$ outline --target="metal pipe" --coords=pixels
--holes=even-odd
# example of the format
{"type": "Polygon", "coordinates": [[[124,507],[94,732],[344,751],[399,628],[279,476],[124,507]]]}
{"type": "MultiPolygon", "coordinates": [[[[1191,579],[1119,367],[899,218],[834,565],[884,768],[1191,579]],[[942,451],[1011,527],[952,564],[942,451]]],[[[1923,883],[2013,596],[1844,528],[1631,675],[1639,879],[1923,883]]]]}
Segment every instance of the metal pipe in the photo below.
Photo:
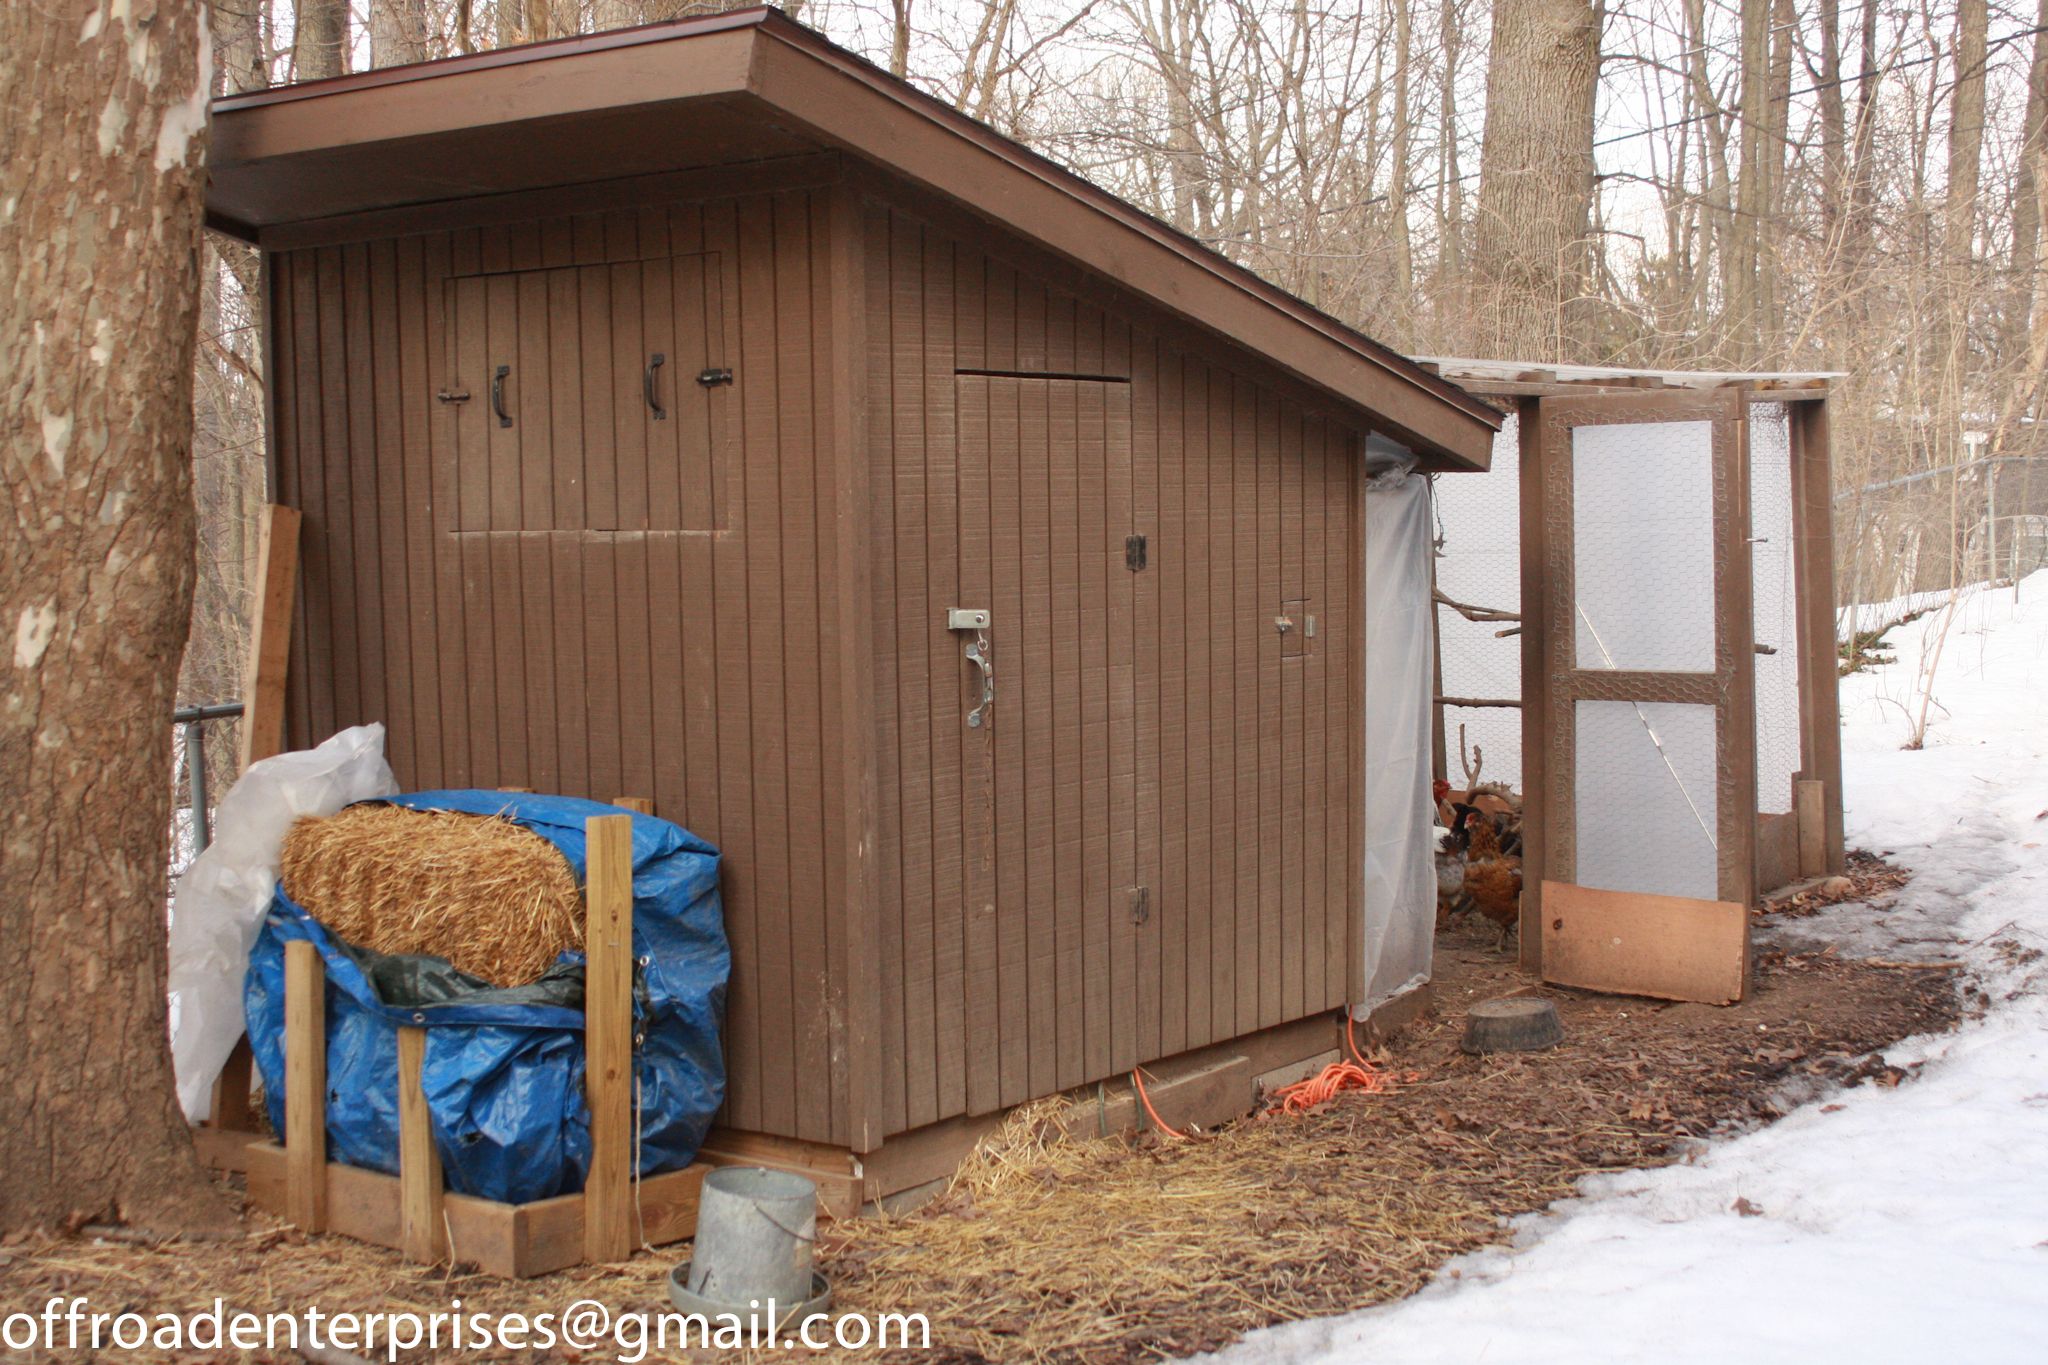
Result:
{"type": "Polygon", "coordinates": [[[175,709],[172,718],[174,724],[240,717],[244,711],[244,704],[239,701],[199,704],[175,709]]]}
{"type": "Polygon", "coordinates": [[[210,841],[203,720],[193,719],[184,724],[184,740],[189,796],[193,825],[194,855],[205,851],[210,841]]]}
{"type": "Polygon", "coordinates": [[[204,737],[204,726],[207,721],[240,717],[244,711],[243,702],[231,701],[195,705],[175,709],[172,718],[174,724],[182,726],[189,801],[193,823],[194,857],[210,845],[210,819],[204,737]]]}

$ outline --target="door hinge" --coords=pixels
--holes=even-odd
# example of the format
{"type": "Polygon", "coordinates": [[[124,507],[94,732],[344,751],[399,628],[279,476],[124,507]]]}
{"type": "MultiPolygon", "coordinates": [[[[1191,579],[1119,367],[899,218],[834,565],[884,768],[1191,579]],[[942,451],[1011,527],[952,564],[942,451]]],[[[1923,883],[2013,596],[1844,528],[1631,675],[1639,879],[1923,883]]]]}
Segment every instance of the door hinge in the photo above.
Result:
{"type": "Polygon", "coordinates": [[[733,383],[734,373],[731,368],[713,367],[701,370],[697,377],[697,382],[701,385],[708,387],[733,383]]]}
{"type": "Polygon", "coordinates": [[[1142,572],[1147,566],[1147,537],[1143,535],[1131,535],[1126,538],[1125,547],[1126,566],[1132,572],[1142,572]]]}
{"type": "Polygon", "coordinates": [[[1150,918],[1149,887],[1139,886],[1129,888],[1129,903],[1131,922],[1135,925],[1144,925],[1150,918]]]}

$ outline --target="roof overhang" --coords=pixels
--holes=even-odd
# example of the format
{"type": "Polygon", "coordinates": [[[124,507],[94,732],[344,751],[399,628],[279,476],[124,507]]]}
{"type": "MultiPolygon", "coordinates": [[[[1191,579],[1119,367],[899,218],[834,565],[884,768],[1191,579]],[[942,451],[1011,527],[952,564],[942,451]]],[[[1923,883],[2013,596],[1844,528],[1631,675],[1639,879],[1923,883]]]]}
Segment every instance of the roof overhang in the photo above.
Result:
{"type": "Polygon", "coordinates": [[[1188,324],[1223,335],[1346,406],[1364,410],[1366,423],[1419,452],[1425,468],[1485,470],[1501,417],[1492,407],[1072,173],[874,67],[772,9],[756,9],[374,71],[216,100],[207,211],[213,226],[261,241],[265,229],[369,212],[836,150],[873,163],[1088,270],[1100,272],[1188,324]]]}
{"type": "Polygon", "coordinates": [[[1667,370],[1494,359],[1418,356],[1415,362],[1476,394],[1508,398],[1609,391],[1740,388],[1781,401],[1808,401],[1826,398],[1834,382],[1848,377],[1844,372],[1667,370]]]}

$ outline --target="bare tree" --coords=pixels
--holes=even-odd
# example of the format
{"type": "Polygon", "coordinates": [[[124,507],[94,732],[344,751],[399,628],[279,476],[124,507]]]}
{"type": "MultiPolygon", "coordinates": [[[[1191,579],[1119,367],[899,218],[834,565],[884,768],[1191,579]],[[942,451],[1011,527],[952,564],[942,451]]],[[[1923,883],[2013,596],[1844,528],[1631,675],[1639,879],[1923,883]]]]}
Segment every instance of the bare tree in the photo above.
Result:
{"type": "Polygon", "coordinates": [[[0,541],[0,619],[6,620],[8,683],[0,693],[0,1011],[0,1169],[0,1229],[122,1219],[165,1230],[218,1231],[233,1220],[200,1169],[177,1102],[165,1034],[166,928],[163,907],[170,797],[163,773],[168,721],[192,591],[193,525],[188,444],[206,118],[205,11],[195,0],[160,0],[129,6],[0,6],[0,108],[12,145],[0,184],[0,270],[10,282],[0,312],[8,384],[4,441],[12,532],[0,541]]]}

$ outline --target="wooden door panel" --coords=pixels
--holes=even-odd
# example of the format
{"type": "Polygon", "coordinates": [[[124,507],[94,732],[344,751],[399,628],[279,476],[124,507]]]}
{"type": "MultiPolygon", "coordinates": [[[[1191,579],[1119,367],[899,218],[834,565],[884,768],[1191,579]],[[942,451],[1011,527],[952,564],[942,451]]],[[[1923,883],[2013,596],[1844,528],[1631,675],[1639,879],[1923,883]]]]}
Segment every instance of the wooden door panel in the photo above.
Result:
{"type": "Polygon", "coordinates": [[[991,609],[997,692],[989,724],[976,728],[962,722],[978,695],[978,673],[960,664],[958,693],[935,685],[939,723],[958,727],[967,810],[965,891],[969,917],[968,1089],[971,1112],[1118,1073],[1136,1064],[1140,1001],[1158,996],[1138,985],[1143,873],[1138,863],[1137,597],[1124,549],[1132,530],[1133,480],[1129,385],[1115,382],[961,374],[957,383],[960,606],[991,609]]]}
{"type": "Polygon", "coordinates": [[[725,369],[717,256],[704,253],[639,261],[460,276],[447,281],[449,325],[444,390],[459,402],[450,473],[455,495],[451,529],[458,532],[681,533],[717,531],[729,523],[723,464],[726,395],[731,381],[725,369]]]}

